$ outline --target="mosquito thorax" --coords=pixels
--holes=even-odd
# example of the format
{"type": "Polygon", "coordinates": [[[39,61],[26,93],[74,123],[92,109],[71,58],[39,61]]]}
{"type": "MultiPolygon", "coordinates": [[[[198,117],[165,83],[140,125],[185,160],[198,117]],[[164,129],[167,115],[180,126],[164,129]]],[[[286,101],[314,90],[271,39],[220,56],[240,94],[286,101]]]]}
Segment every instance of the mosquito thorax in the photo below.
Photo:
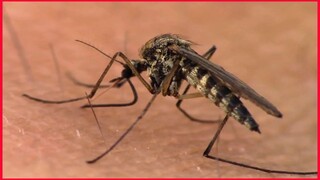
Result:
{"type": "Polygon", "coordinates": [[[182,47],[189,48],[193,43],[190,41],[180,38],[178,35],[174,34],[162,34],[151,39],[147,42],[145,44],[140,50],[140,57],[148,61],[153,61],[158,60],[159,56],[159,53],[162,53],[167,51],[169,46],[173,45],[177,45],[182,47]]]}
{"type": "MultiPolygon", "coordinates": [[[[186,59],[176,52],[170,49],[170,46],[174,45],[188,49],[192,49],[190,47],[192,43],[191,41],[185,40],[174,34],[164,34],[155,37],[149,40],[140,50],[140,57],[145,60],[148,67],[147,68],[148,75],[151,81],[151,87],[159,88],[164,79],[169,73],[172,68],[175,61],[182,61],[186,59]]],[[[177,93],[175,91],[178,87],[182,78],[177,75],[173,78],[177,85],[173,85],[172,90],[168,95],[173,95],[177,93]]]]}

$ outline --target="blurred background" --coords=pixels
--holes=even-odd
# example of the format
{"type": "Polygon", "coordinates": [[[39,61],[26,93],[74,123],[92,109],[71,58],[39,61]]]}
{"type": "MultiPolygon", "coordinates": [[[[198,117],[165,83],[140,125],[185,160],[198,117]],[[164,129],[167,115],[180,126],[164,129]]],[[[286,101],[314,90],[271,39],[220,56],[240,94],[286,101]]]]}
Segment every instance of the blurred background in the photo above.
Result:
{"type": "MultiPolygon", "coordinates": [[[[139,59],[138,53],[143,44],[154,36],[165,33],[179,34],[198,44],[193,48],[201,54],[215,44],[218,48],[212,60],[244,81],[279,108],[284,116],[281,120],[270,116],[250,102],[243,100],[246,106],[260,125],[261,135],[251,132],[231,118],[220,136],[218,147],[210,153],[234,161],[276,170],[309,171],[317,171],[317,39],[316,41],[317,3],[143,3],[67,3],[4,3],[3,62],[3,167],[4,177],[293,177],[289,175],[269,174],[221,163],[201,157],[217,128],[215,124],[202,124],[191,122],[175,108],[175,99],[171,97],[158,97],[144,118],[130,134],[107,156],[94,164],[89,165],[84,162],[97,156],[113,143],[141,112],[151,96],[138,80],[133,80],[139,94],[139,101],[135,106],[119,108],[101,108],[95,109],[102,128],[102,137],[90,109],[79,109],[87,100],[72,103],[56,105],[39,103],[23,98],[21,94],[26,93],[43,99],[58,100],[83,96],[85,92],[89,93],[90,89],[75,85],[66,77],[66,72],[70,73],[83,82],[94,84],[110,60],[94,50],[75,41],[77,39],[90,43],[111,56],[118,51],[122,51],[131,59],[139,59]]],[[[224,112],[205,99],[199,98],[185,101],[182,106],[194,116],[205,119],[214,119],[223,118],[224,112]]],[[[120,89],[112,89],[93,101],[95,103],[115,103],[126,102],[132,99],[130,88],[126,85],[120,89]]],[[[115,64],[111,69],[104,82],[120,75],[123,66],[115,64]]]]}

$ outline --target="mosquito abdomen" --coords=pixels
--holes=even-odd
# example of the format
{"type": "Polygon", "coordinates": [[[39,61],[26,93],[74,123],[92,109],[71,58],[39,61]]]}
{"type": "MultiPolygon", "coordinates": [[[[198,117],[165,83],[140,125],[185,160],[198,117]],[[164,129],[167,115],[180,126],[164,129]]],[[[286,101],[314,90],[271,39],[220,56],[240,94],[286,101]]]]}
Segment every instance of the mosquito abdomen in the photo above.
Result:
{"type": "Polygon", "coordinates": [[[253,118],[247,109],[240,100],[229,88],[222,84],[217,80],[205,69],[198,66],[192,66],[194,67],[183,68],[186,80],[198,90],[202,94],[209,99],[215,104],[222,109],[228,114],[234,118],[242,124],[243,124],[251,130],[256,131],[260,133],[258,126],[259,126],[253,118]]]}

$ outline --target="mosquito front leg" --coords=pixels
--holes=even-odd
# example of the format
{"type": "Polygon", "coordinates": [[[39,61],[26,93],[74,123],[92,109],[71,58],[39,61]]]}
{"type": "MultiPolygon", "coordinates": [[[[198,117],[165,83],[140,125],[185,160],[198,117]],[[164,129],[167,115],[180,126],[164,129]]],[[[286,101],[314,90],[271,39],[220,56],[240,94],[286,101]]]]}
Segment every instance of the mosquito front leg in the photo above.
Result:
{"type": "Polygon", "coordinates": [[[175,75],[179,67],[180,67],[179,62],[180,61],[175,61],[175,62],[172,68],[169,73],[165,78],[162,83],[162,87],[161,88],[163,96],[169,95],[168,94],[169,86],[170,86],[172,79],[175,75]]]}
{"type": "Polygon", "coordinates": [[[94,108],[101,107],[117,107],[130,106],[136,103],[138,99],[138,95],[135,88],[130,79],[127,79],[128,82],[131,88],[133,95],[133,100],[127,103],[115,104],[87,104],[82,106],[82,108],[86,108],[90,107],[94,108]]]}
{"type": "MultiPolygon", "coordinates": [[[[121,52],[117,52],[114,57],[115,59],[118,55],[119,56],[124,60],[126,64],[124,66],[125,68],[123,72],[122,73],[122,77],[119,78],[121,80],[125,79],[128,81],[133,93],[134,97],[134,98],[131,102],[127,103],[119,104],[92,104],[91,106],[87,105],[89,104],[82,106],[83,108],[92,107],[110,107],[129,106],[134,104],[137,102],[138,96],[136,91],[130,79],[132,77],[132,73],[137,77],[148,90],[151,94],[155,94],[158,92],[148,84],[140,74],[140,73],[127,57],[121,52]]],[[[117,78],[114,80],[118,80],[118,78],[117,78]]]]}
{"type": "Polygon", "coordinates": [[[89,164],[90,164],[94,163],[100,159],[102,158],[113,150],[133,129],[136,125],[143,117],[147,112],[150,107],[154,101],[157,95],[158,94],[154,94],[151,99],[143,110],[142,112],[126,131],[121,135],[117,141],[102,153],[102,154],[95,158],[86,162],[89,164]]]}
{"type": "MultiPolygon", "coordinates": [[[[95,84],[89,84],[82,82],[77,79],[70,73],[66,73],[66,75],[74,84],[85,87],[90,88],[94,88],[95,86],[95,84]]],[[[109,85],[101,85],[100,84],[99,89],[102,88],[107,88],[111,86],[109,85]]]]}
{"type": "Polygon", "coordinates": [[[119,53],[116,53],[111,60],[103,72],[88,96],[84,96],[76,98],[64,100],[56,101],[46,100],[33,97],[27,94],[24,94],[22,95],[30,99],[44,103],[59,104],[71,102],[77,101],[88,98],[92,98],[95,94],[98,89],[99,88],[102,81],[111,67],[114,61],[115,61],[118,54],[119,53]]]}

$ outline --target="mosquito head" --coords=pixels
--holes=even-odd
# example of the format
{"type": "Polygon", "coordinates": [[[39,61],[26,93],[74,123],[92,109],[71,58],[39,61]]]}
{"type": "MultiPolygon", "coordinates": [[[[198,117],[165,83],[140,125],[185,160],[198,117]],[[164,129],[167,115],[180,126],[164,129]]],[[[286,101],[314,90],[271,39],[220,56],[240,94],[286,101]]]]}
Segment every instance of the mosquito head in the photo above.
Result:
{"type": "MultiPolygon", "coordinates": [[[[137,71],[139,73],[144,72],[142,71],[146,71],[147,67],[145,61],[136,60],[132,60],[130,61],[133,66],[137,71]]],[[[121,77],[123,78],[127,78],[127,79],[132,77],[135,76],[133,72],[129,66],[129,65],[126,64],[123,66],[124,68],[121,73],[121,77]]]]}
{"type": "MultiPolygon", "coordinates": [[[[123,64],[124,69],[122,70],[121,75],[122,76],[113,79],[108,82],[114,83],[113,87],[117,87],[118,88],[122,86],[127,80],[128,79],[135,76],[133,72],[130,67],[126,64],[123,64]]],[[[132,60],[130,61],[133,66],[137,71],[139,73],[140,73],[146,70],[147,68],[145,61],[136,60],[132,60]]]]}
{"type": "Polygon", "coordinates": [[[190,47],[191,44],[193,44],[192,42],[181,38],[178,35],[174,34],[163,34],[150,39],[140,50],[140,57],[148,61],[148,62],[157,60],[159,58],[159,54],[161,54],[165,52],[163,51],[168,51],[168,47],[172,45],[176,45],[184,47],[190,47]]]}

